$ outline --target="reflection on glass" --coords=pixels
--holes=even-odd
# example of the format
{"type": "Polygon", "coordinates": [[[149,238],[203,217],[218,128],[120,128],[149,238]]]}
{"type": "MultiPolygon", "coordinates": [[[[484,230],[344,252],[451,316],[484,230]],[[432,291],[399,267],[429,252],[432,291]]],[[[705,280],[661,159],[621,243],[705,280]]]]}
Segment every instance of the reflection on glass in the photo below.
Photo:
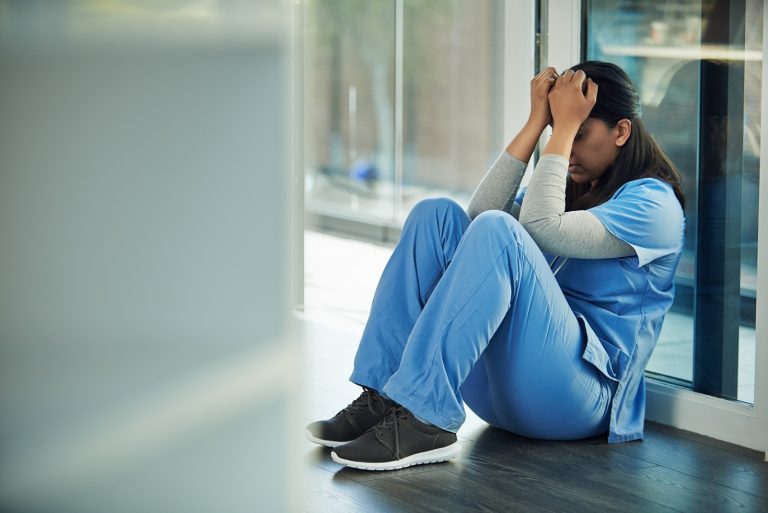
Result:
{"type": "Polygon", "coordinates": [[[456,0],[406,0],[404,4],[404,110],[403,114],[404,154],[403,203],[398,215],[403,220],[414,203],[425,197],[439,194],[451,196],[464,204],[489,166],[503,148],[502,88],[503,2],[499,0],[468,1],[456,0]]]}
{"type": "Polygon", "coordinates": [[[396,0],[318,0],[306,4],[304,40],[304,153],[307,210],[340,217],[362,217],[400,225],[414,203],[427,196],[448,195],[464,204],[502,147],[502,65],[503,31],[502,0],[463,2],[459,0],[403,0],[401,21],[397,16],[396,0]],[[396,150],[402,146],[402,167],[397,169],[396,150]],[[397,40],[398,23],[402,23],[402,40],[397,40]],[[401,74],[395,64],[399,54],[402,59],[401,74]]]}
{"type": "Polygon", "coordinates": [[[395,2],[391,0],[319,0],[306,3],[304,41],[304,155],[307,206],[338,214],[353,213],[388,220],[394,217],[394,159],[395,151],[394,130],[395,2]]]}
{"type": "Polygon", "coordinates": [[[676,277],[677,299],[667,318],[648,370],[690,383],[696,391],[752,403],[754,395],[755,308],[761,84],[763,3],[758,0],[736,1],[638,2],[591,0],[587,8],[587,58],[614,62],[626,70],[640,91],[644,120],[659,143],[684,175],[684,187],[688,198],[686,248],[676,277]]]}

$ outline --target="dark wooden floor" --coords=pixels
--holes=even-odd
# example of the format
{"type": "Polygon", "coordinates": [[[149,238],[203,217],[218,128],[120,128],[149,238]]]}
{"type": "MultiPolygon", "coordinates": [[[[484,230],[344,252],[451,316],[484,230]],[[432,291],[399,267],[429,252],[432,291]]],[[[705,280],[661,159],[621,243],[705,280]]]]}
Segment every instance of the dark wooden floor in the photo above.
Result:
{"type": "MultiPolygon", "coordinates": [[[[591,512],[597,511],[638,512],[768,512],[768,464],[760,453],[699,435],[646,421],[645,440],[609,445],[604,437],[577,441],[549,441],[530,439],[490,427],[467,409],[467,421],[457,433],[463,448],[461,456],[454,461],[385,472],[366,472],[340,466],[331,460],[329,450],[306,441],[304,453],[306,492],[304,510],[312,512],[407,512],[514,511],[591,512]]],[[[360,393],[360,388],[348,382],[358,334],[339,331],[314,323],[306,323],[306,421],[330,417],[360,393]]]]}

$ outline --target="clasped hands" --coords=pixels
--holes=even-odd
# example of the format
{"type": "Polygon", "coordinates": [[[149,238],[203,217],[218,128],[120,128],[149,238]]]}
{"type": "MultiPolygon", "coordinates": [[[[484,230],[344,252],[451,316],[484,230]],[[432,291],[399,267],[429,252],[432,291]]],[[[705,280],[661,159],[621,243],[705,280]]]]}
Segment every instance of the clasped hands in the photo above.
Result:
{"type": "Polygon", "coordinates": [[[529,121],[538,125],[542,129],[548,125],[575,133],[581,124],[586,119],[596,103],[598,85],[581,70],[575,72],[569,68],[560,76],[554,67],[547,67],[531,80],[531,110],[529,121]]]}

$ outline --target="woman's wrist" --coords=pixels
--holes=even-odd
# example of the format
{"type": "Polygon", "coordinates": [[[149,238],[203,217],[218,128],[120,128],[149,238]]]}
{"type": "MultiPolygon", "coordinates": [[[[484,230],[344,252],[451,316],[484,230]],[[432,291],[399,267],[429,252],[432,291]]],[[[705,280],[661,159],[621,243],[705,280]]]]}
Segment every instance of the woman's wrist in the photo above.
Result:
{"type": "Polygon", "coordinates": [[[526,123],[531,129],[538,130],[540,136],[549,123],[549,119],[548,117],[531,113],[526,123]]]}
{"type": "Polygon", "coordinates": [[[582,123],[583,122],[576,121],[562,122],[562,121],[555,126],[553,123],[553,133],[558,131],[558,130],[563,132],[572,134],[574,136],[578,131],[582,123]]]}
{"type": "Polygon", "coordinates": [[[549,139],[541,155],[551,154],[555,154],[563,156],[569,160],[572,147],[573,141],[579,128],[578,125],[571,126],[558,124],[557,128],[554,128],[552,135],[549,139]]]}
{"type": "Polygon", "coordinates": [[[521,130],[509,144],[506,149],[507,153],[522,161],[527,163],[530,159],[533,152],[537,144],[546,123],[542,126],[529,118],[521,130]]]}

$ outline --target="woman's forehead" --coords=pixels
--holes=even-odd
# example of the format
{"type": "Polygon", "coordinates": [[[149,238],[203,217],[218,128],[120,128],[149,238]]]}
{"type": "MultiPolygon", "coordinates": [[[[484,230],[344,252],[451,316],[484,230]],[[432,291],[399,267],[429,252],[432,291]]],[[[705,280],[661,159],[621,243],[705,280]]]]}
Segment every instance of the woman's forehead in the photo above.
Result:
{"type": "Polygon", "coordinates": [[[603,119],[594,117],[588,117],[582,124],[579,128],[585,129],[602,127],[607,129],[608,125],[603,119]]]}

